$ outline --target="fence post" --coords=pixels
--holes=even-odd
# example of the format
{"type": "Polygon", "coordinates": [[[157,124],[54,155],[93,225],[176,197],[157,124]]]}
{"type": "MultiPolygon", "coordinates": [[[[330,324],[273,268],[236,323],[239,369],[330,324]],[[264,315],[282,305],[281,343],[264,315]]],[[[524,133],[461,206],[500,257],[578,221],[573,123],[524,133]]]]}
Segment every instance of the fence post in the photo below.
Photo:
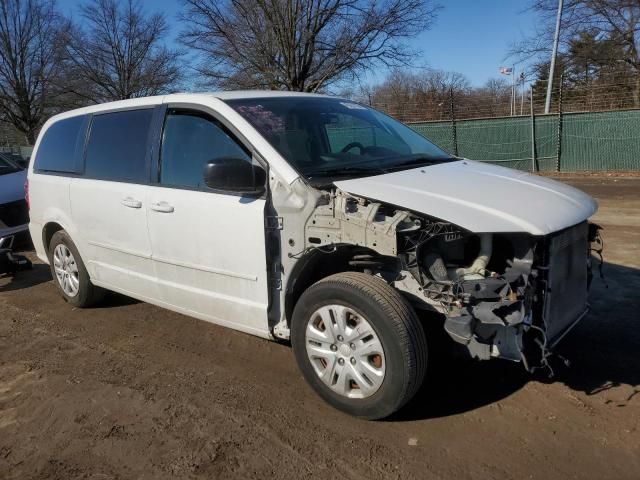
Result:
{"type": "Polygon", "coordinates": [[[558,131],[556,159],[556,172],[560,172],[560,167],[562,148],[562,140],[563,106],[563,84],[564,74],[561,74],[560,79],[559,93],[558,102],[558,131]]]}
{"type": "Polygon", "coordinates": [[[457,130],[457,127],[455,113],[455,105],[454,100],[453,87],[450,87],[450,113],[452,132],[452,140],[454,152],[454,156],[458,156],[457,130]]]}
{"type": "Polygon", "coordinates": [[[536,153],[536,142],[535,119],[534,109],[533,92],[533,87],[530,87],[530,108],[531,130],[531,144],[532,166],[532,172],[538,172],[536,153]]]}

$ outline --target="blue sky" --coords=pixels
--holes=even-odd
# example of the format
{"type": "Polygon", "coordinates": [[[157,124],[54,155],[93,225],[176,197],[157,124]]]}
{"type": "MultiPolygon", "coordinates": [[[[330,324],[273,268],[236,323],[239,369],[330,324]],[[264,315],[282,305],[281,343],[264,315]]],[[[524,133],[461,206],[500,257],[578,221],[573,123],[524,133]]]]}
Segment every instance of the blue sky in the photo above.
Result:
{"type": "MultiPolygon", "coordinates": [[[[505,59],[510,45],[533,31],[535,16],[530,12],[524,12],[529,1],[523,0],[448,0],[440,2],[445,6],[440,12],[437,20],[431,30],[425,32],[412,43],[423,51],[423,59],[431,67],[465,74],[474,86],[482,85],[490,78],[499,76],[498,71],[499,66],[512,66],[505,59]]],[[[516,64],[516,71],[520,70],[516,64]]]]}
{"type": "MultiPolygon", "coordinates": [[[[504,59],[511,43],[518,40],[532,31],[535,20],[533,13],[524,11],[528,0],[439,0],[443,6],[433,27],[410,42],[411,46],[422,51],[422,55],[415,64],[465,74],[473,86],[480,86],[490,78],[499,76],[498,68],[503,65],[508,66],[509,62],[504,59]]],[[[181,7],[181,0],[141,0],[145,7],[150,11],[163,11],[172,28],[171,37],[175,36],[180,28],[175,19],[181,7]]],[[[58,0],[59,5],[65,14],[77,17],[77,6],[81,0],[58,0]]],[[[371,78],[375,81],[384,76],[384,72],[371,78]]]]}

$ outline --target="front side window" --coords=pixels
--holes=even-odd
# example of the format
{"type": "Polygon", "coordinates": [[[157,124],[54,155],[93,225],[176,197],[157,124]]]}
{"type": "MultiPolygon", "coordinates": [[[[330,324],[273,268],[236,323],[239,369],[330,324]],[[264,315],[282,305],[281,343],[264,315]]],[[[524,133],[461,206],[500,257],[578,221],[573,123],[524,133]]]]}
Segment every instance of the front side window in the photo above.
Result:
{"type": "Polygon", "coordinates": [[[238,161],[251,163],[251,157],[219,122],[206,114],[195,111],[176,109],[168,111],[165,121],[161,152],[161,158],[160,183],[164,185],[197,189],[207,189],[204,180],[204,174],[205,166],[210,162],[223,157],[234,159],[238,161]]]}
{"type": "Polygon", "coordinates": [[[303,175],[310,179],[344,176],[357,176],[380,173],[455,160],[451,156],[405,125],[377,111],[356,103],[345,100],[325,97],[276,97],[227,100],[228,104],[238,112],[261,133],[282,156],[303,175]]]}
{"type": "Polygon", "coordinates": [[[104,180],[138,183],[146,183],[149,177],[147,160],[149,131],[153,114],[153,109],[139,109],[94,115],[91,126],[86,154],[85,167],[85,175],[89,178],[104,180]]]}
{"type": "Polygon", "coordinates": [[[80,169],[76,157],[76,148],[78,144],[84,137],[85,128],[84,128],[86,116],[76,116],[55,122],[45,131],[39,145],[34,162],[34,169],[37,171],[43,171],[65,173],[78,173],[80,169]]]}

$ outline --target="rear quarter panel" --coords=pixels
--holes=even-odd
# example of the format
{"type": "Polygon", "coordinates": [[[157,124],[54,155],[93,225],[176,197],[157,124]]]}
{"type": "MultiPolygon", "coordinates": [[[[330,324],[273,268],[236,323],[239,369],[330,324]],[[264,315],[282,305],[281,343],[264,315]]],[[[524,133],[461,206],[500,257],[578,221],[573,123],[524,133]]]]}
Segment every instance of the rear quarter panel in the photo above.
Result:
{"type": "Polygon", "coordinates": [[[43,237],[43,229],[45,225],[51,222],[57,223],[68,232],[72,239],[78,235],[72,220],[69,191],[70,178],[58,175],[40,174],[30,172],[29,179],[30,218],[29,229],[38,258],[48,264],[46,249],[43,237]]]}

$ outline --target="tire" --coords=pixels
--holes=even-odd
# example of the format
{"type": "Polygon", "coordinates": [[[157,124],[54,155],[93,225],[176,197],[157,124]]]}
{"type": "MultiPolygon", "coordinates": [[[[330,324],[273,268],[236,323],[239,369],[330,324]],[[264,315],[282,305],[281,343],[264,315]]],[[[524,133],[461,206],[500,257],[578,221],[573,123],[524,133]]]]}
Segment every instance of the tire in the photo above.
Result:
{"type": "Polygon", "coordinates": [[[399,292],[378,277],[356,272],[344,272],[327,277],[308,288],[301,296],[294,309],[291,328],[291,340],[297,363],[307,382],[330,405],[350,415],[371,420],[382,419],[396,412],[412,398],[422,384],[427,366],[427,344],[423,329],[413,309],[399,292]],[[342,318],[345,334],[339,339],[340,326],[336,320],[342,318]],[[332,325],[329,329],[325,324],[325,320],[332,325]]]}
{"type": "Polygon", "coordinates": [[[89,275],[76,247],[67,233],[61,229],[53,235],[49,244],[48,257],[53,281],[58,291],[64,299],[73,306],[83,308],[91,306],[103,298],[105,291],[91,283],[89,275]],[[67,259],[60,265],[61,258],[67,259]],[[66,251],[71,256],[65,256],[66,251]],[[66,281],[62,278],[66,276],[66,281]]]}

